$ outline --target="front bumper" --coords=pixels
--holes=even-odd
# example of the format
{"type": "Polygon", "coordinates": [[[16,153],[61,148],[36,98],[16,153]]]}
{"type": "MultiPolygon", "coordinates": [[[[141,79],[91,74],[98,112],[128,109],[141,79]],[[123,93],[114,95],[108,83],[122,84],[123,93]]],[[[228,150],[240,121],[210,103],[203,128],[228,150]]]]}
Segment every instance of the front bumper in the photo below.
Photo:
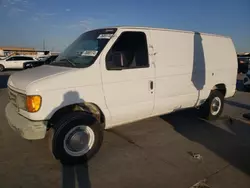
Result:
{"type": "Polygon", "coordinates": [[[6,107],[5,110],[5,114],[9,124],[12,129],[17,132],[24,138],[28,140],[33,140],[42,139],[45,137],[47,129],[47,122],[45,121],[32,121],[22,116],[18,113],[16,109],[18,109],[10,102],[9,102],[6,107]]]}

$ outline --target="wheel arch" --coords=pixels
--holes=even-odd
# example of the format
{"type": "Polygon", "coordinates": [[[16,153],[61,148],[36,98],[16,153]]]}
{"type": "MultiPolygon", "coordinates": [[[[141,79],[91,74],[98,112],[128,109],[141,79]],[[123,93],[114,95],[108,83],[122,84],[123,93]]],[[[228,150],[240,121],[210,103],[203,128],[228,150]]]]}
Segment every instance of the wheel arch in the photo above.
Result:
{"type": "Polygon", "coordinates": [[[227,90],[227,89],[225,84],[223,83],[218,83],[220,84],[216,84],[212,89],[212,91],[215,90],[220,91],[223,95],[225,98],[227,90]]]}
{"type": "Polygon", "coordinates": [[[77,103],[68,105],[60,108],[55,112],[53,114],[49,120],[48,127],[48,129],[52,127],[56,123],[60,116],[62,116],[71,112],[78,111],[83,111],[90,114],[94,116],[99,123],[100,123],[103,128],[105,128],[105,116],[103,112],[99,106],[97,104],[89,102],[84,102],[82,103],[77,103]]]}
{"type": "Polygon", "coordinates": [[[4,64],[1,64],[0,62],[0,66],[3,66],[4,70],[5,68],[4,64]]]}

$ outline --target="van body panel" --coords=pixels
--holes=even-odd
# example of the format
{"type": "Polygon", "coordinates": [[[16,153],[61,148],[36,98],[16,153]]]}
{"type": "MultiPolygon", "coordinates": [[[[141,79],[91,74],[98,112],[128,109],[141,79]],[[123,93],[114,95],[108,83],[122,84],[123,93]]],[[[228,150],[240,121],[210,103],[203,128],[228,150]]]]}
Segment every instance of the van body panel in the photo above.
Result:
{"type": "Polygon", "coordinates": [[[189,107],[194,106],[197,101],[198,96],[198,92],[194,85],[192,81],[193,61],[193,38],[192,34],[188,33],[183,33],[167,31],[159,31],[151,30],[151,37],[155,55],[156,78],[155,99],[155,105],[153,114],[156,115],[162,114],[176,109],[189,107]]]}
{"type": "Polygon", "coordinates": [[[105,124],[106,128],[110,128],[119,125],[132,122],[150,117],[164,114],[181,109],[198,106],[208,98],[211,91],[218,84],[223,84],[226,88],[226,93],[225,98],[231,97],[235,94],[237,73],[237,55],[232,40],[228,37],[207,34],[195,32],[178,31],[165,29],[122,27],[118,27],[116,32],[109,40],[98,56],[89,67],[81,68],[58,67],[49,65],[44,65],[40,67],[18,73],[10,76],[8,83],[9,88],[27,95],[38,95],[42,96],[42,105],[38,112],[34,113],[30,113],[21,109],[17,109],[19,114],[30,120],[35,121],[49,120],[57,110],[69,105],[85,102],[94,103],[100,108],[105,117],[105,124]],[[144,66],[131,68],[111,69],[107,68],[107,56],[120,37],[129,32],[133,34],[138,33],[145,35],[148,66],[144,66]]]}

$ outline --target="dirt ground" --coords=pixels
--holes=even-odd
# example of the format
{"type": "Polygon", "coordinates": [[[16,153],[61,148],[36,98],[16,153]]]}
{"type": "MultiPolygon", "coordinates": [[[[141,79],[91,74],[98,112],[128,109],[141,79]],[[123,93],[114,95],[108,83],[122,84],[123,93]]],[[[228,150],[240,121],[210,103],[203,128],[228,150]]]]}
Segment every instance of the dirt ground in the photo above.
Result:
{"type": "Polygon", "coordinates": [[[54,160],[47,147],[47,140],[33,141],[27,141],[23,139],[18,135],[9,127],[5,118],[4,109],[8,100],[6,89],[6,85],[0,75],[0,113],[0,188],[37,188],[76,187],[76,182],[78,182],[80,187],[90,187],[97,188],[101,187],[118,188],[137,188],[141,187],[150,188],[164,188],[168,187],[172,188],[190,188],[200,181],[200,185],[204,181],[210,188],[250,188],[250,124],[242,119],[242,114],[250,110],[250,93],[241,91],[240,87],[235,97],[226,101],[225,108],[222,116],[219,120],[213,121],[205,121],[198,119],[195,110],[187,110],[149,119],[115,128],[105,132],[104,143],[99,153],[88,164],[80,166],[72,167],[61,166],[56,160],[54,160]]]}

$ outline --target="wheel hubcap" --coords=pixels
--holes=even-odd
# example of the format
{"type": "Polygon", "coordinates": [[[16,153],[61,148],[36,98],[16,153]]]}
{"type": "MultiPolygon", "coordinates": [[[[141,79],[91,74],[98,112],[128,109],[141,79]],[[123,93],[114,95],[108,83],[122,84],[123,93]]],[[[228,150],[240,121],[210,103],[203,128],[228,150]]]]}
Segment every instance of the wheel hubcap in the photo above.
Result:
{"type": "Polygon", "coordinates": [[[94,134],[93,130],[89,127],[87,126],[81,125],[73,128],[67,133],[64,139],[64,148],[67,153],[72,156],[81,156],[87,153],[92,147],[94,143],[94,134]]]}
{"type": "Polygon", "coordinates": [[[221,99],[219,97],[215,97],[212,101],[211,106],[211,111],[212,115],[217,115],[219,112],[221,108],[221,99]]]}

